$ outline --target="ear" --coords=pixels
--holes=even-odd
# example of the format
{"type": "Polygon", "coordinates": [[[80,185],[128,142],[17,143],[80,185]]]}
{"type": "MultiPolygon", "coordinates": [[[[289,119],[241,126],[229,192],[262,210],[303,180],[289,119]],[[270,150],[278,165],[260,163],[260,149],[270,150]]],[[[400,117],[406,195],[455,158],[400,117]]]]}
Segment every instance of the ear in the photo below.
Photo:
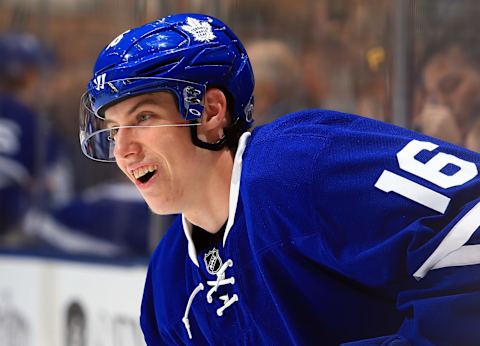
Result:
{"type": "Polygon", "coordinates": [[[227,100],[225,95],[219,88],[209,88],[204,95],[204,108],[201,120],[201,126],[198,127],[198,138],[203,141],[209,143],[214,143],[224,136],[224,128],[228,126],[229,118],[227,108],[227,100]]]}

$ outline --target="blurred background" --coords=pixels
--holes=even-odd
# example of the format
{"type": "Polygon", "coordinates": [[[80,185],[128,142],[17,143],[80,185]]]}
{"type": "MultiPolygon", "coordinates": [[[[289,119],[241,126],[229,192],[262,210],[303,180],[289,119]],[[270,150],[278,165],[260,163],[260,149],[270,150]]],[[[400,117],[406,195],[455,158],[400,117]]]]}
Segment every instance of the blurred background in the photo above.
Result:
{"type": "Polygon", "coordinates": [[[81,154],[78,143],[78,117],[79,101],[88,81],[98,52],[120,33],[130,28],[175,12],[201,12],[220,17],[238,34],[250,54],[256,78],[255,109],[256,127],[288,112],[306,108],[325,108],[355,113],[420,131],[476,151],[480,151],[480,41],[479,34],[480,2],[472,0],[231,0],[0,0],[0,345],[144,345],[138,326],[138,314],[148,257],[164,233],[172,218],[152,215],[136,191],[118,172],[115,165],[91,162],[81,154]]]}

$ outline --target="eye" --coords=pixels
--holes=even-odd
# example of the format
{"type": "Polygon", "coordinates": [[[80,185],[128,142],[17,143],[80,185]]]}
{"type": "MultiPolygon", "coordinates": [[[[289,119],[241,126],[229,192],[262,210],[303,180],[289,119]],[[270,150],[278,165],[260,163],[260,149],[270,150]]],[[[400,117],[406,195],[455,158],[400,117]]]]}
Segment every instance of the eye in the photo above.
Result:
{"type": "Polygon", "coordinates": [[[151,114],[145,113],[140,113],[137,117],[137,122],[140,123],[147,121],[152,117],[151,114]]]}
{"type": "Polygon", "coordinates": [[[462,78],[459,76],[448,76],[444,78],[439,82],[439,88],[441,92],[445,95],[447,95],[453,93],[458,87],[462,81],[462,78]]]}

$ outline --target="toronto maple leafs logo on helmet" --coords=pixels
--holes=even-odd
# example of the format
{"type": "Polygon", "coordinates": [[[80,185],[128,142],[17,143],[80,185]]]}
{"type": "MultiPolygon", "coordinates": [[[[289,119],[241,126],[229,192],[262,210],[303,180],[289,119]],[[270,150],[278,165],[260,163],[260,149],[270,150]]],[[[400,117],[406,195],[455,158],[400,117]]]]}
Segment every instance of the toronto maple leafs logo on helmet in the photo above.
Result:
{"type": "Polygon", "coordinates": [[[213,32],[211,24],[207,21],[201,21],[192,17],[188,17],[186,20],[187,25],[182,25],[182,29],[188,32],[193,35],[195,41],[204,42],[209,42],[216,38],[213,32]]]}
{"type": "Polygon", "coordinates": [[[204,260],[206,268],[208,273],[215,275],[220,269],[223,263],[220,257],[218,249],[214,248],[204,255],[204,260]]]}

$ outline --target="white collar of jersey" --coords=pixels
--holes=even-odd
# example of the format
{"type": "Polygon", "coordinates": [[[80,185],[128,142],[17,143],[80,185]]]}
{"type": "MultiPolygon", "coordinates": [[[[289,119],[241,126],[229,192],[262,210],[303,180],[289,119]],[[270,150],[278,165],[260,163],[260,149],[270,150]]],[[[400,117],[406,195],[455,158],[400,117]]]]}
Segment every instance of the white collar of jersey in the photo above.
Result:
{"type": "MultiPolygon", "coordinates": [[[[246,132],[240,137],[238,146],[234,160],[231,180],[229,200],[229,215],[223,239],[223,246],[225,246],[228,235],[234,222],[239,192],[243,158],[243,154],[245,150],[250,133],[251,132],[246,132]]],[[[192,225],[182,213],[182,220],[184,232],[188,241],[188,253],[190,258],[195,265],[199,267],[196,250],[192,238],[192,225]]]]}

